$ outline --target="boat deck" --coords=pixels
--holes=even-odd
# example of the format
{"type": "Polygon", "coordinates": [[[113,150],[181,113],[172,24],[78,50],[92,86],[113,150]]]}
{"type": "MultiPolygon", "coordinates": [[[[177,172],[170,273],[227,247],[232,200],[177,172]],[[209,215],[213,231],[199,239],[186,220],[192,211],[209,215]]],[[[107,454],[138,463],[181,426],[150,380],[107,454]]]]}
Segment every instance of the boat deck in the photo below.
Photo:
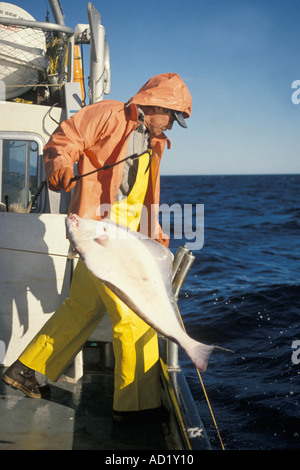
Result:
{"type": "MultiPolygon", "coordinates": [[[[21,392],[6,385],[0,380],[0,450],[147,450],[153,450],[176,449],[176,445],[168,431],[168,423],[163,421],[138,424],[115,423],[112,418],[113,374],[109,373],[87,374],[77,383],[71,383],[64,376],[56,383],[47,381],[51,393],[41,399],[30,399],[21,392]]],[[[1,378],[5,369],[0,367],[1,378]]]]}

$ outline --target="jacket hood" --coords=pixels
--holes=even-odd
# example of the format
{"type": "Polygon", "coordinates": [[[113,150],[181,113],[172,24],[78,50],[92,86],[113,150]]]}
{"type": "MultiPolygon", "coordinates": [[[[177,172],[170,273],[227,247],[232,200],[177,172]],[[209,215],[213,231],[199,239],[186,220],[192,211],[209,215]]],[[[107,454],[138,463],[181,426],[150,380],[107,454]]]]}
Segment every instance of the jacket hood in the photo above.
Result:
{"type": "Polygon", "coordinates": [[[158,106],[182,112],[185,118],[188,118],[191,114],[192,102],[192,98],[187,87],[179,75],[174,73],[166,73],[164,74],[158,75],[150,79],[128,102],[143,106],[158,106]]]}

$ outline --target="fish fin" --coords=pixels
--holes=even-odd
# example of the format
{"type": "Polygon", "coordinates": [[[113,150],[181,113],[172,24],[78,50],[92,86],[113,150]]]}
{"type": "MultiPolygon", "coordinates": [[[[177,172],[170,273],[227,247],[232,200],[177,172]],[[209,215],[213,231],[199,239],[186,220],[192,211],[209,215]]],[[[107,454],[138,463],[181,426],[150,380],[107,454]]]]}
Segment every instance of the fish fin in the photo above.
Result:
{"type": "MultiPolygon", "coordinates": [[[[123,302],[137,315],[146,323],[151,327],[157,332],[163,334],[161,335],[165,335],[165,333],[155,325],[150,322],[145,317],[142,311],[141,311],[127,294],[116,286],[115,285],[108,282],[104,282],[105,285],[123,302]]],[[[170,337],[175,343],[177,339],[170,337]]]]}
{"type": "Polygon", "coordinates": [[[69,251],[67,255],[68,260],[69,259],[73,259],[79,254],[78,250],[74,249],[70,251],[69,251]]]}
{"type": "Polygon", "coordinates": [[[194,363],[198,370],[202,371],[200,372],[205,372],[207,368],[209,358],[215,347],[214,345],[206,345],[202,343],[198,342],[194,342],[197,343],[193,347],[186,349],[186,351],[188,355],[194,363]]]}
{"type": "Polygon", "coordinates": [[[215,349],[224,351],[234,353],[232,350],[215,345],[206,345],[196,341],[196,345],[191,348],[187,348],[185,349],[187,353],[196,366],[201,372],[205,372],[207,368],[210,355],[215,349]]]}
{"type": "Polygon", "coordinates": [[[124,291],[119,288],[114,284],[105,281],[104,283],[120,300],[124,303],[134,312],[139,316],[144,319],[142,313],[132,300],[124,291]]]}

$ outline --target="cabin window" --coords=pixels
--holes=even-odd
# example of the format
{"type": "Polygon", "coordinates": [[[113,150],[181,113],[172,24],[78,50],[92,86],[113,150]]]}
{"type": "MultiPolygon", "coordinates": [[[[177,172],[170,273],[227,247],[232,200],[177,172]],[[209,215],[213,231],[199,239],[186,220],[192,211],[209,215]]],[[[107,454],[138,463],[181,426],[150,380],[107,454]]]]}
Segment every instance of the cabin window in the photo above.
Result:
{"type": "MultiPolygon", "coordinates": [[[[33,140],[2,139],[2,170],[1,193],[1,209],[7,211],[21,212],[28,209],[38,188],[40,183],[39,178],[39,157],[41,150],[37,141],[33,140]]],[[[40,210],[40,205],[41,201],[37,200],[31,207],[31,212],[36,212],[40,210]]]]}

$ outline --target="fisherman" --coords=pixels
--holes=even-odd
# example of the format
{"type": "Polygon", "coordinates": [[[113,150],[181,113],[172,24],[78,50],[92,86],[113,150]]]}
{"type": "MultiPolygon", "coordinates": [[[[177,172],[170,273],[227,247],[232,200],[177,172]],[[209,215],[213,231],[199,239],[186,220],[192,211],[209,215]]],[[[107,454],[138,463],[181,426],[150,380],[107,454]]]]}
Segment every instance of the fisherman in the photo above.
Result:
{"type": "MultiPolygon", "coordinates": [[[[168,237],[163,233],[158,221],[158,212],[160,188],[159,167],[165,145],[170,149],[170,142],[163,131],[171,130],[175,119],[181,126],[186,128],[185,118],[190,117],[192,101],[188,88],[178,74],[168,73],[152,77],[127,103],[106,100],[84,107],[69,119],[61,123],[51,137],[44,149],[45,172],[50,190],[68,192],[73,188],[69,211],[82,217],[97,220],[108,217],[115,222],[125,224],[132,230],[141,231],[142,225],[147,235],[168,247],[168,237]],[[72,171],[77,163],[77,177],[72,171]]],[[[36,370],[54,382],[58,379],[108,311],[112,325],[115,360],[115,374],[113,406],[113,416],[115,420],[121,420],[159,411],[161,406],[159,375],[159,356],[157,334],[106,287],[86,268],[83,262],[79,260],[74,271],[69,297],[61,305],[32,340],[17,360],[7,370],[3,376],[3,382],[19,389],[29,397],[40,398],[42,393],[35,375],[36,370]]]]}

